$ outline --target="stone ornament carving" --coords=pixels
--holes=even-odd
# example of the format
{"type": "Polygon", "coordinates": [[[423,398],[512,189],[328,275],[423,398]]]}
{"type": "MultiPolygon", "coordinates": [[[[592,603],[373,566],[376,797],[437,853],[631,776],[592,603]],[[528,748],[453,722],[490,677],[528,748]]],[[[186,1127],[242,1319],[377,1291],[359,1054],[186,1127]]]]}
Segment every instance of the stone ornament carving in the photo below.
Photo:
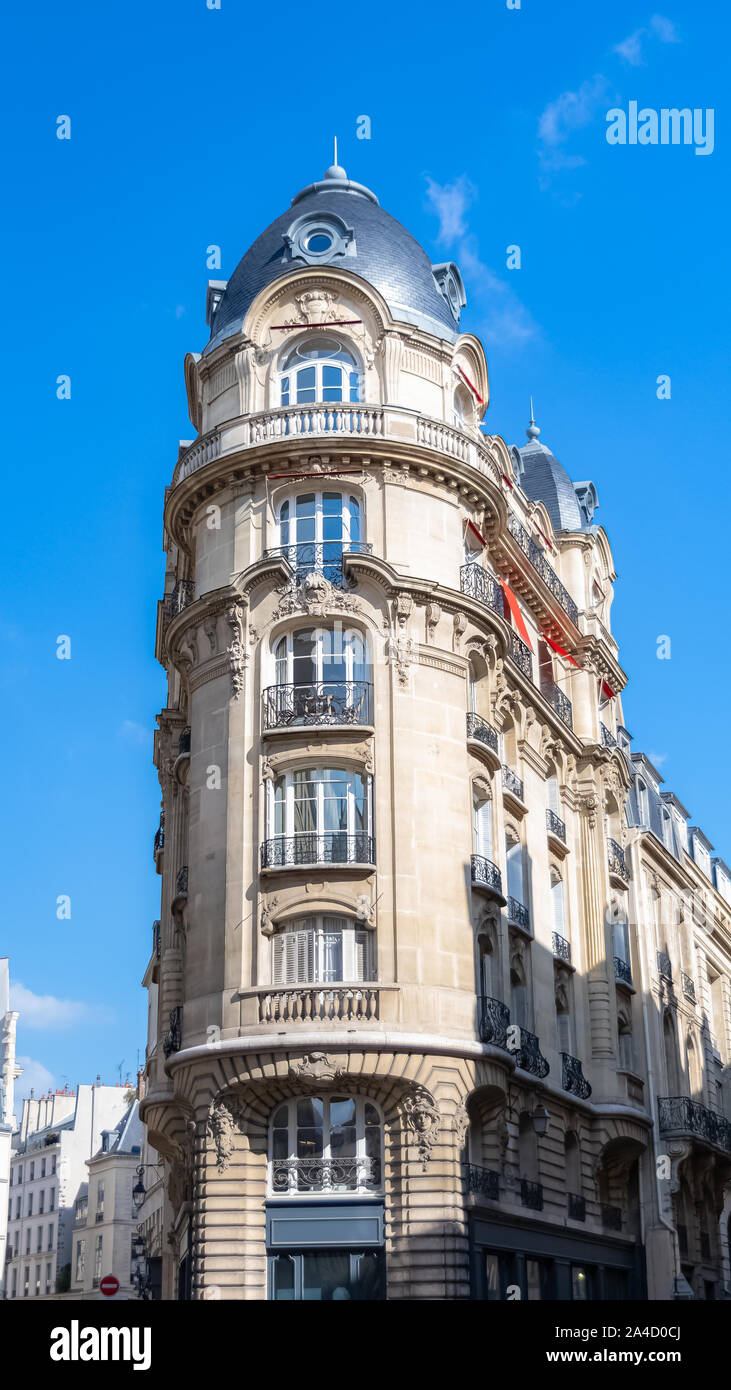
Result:
{"type": "Polygon", "coordinates": [[[465,613],[457,612],[453,618],[453,650],[456,654],[460,652],[462,638],[467,627],[467,619],[465,613]]]}
{"type": "Polygon", "coordinates": [[[232,632],[232,642],[226,649],[230,662],[232,690],[232,698],[236,701],[244,688],[244,679],[245,657],[243,635],[244,629],[242,605],[238,603],[233,603],[226,608],[226,619],[232,632]]]}
{"type": "Polygon", "coordinates": [[[411,639],[400,634],[396,637],[388,637],[386,647],[387,657],[391,665],[395,666],[399,685],[406,688],[409,682],[410,670],[414,657],[414,647],[411,639]]]}
{"type": "Polygon", "coordinates": [[[333,610],[355,614],[361,612],[361,605],[353,595],[333,585],[323,573],[315,570],[299,578],[294,577],[277,590],[279,602],[273,616],[274,620],[294,614],[303,613],[312,616],[323,616],[333,610]]]}
{"type": "Polygon", "coordinates": [[[366,773],[373,775],[375,770],[374,759],[374,751],[373,746],[369,743],[364,743],[357,746],[354,750],[355,756],[363,760],[363,766],[366,773]]]}
{"type": "Polygon", "coordinates": [[[431,645],[434,641],[436,632],[441,616],[442,611],[441,606],[437,603],[430,603],[426,605],[425,615],[426,621],[426,642],[431,645]]]}
{"type": "Polygon", "coordinates": [[[194,1149],[196,1129],[194,1120],[190,1119],[186,1122],[186,1130],[175,1155],[171,1162],[167,1182],[168,1197],[174,1210],[177,1211],[181,1205],[192,1198],[194,1162],[194,1149]]]}
{"type": "Polygon", "coordinates": [[[579,808],[582,814],[587,818],[589,825],[592,830],[596,828],[600,806],[600,802],[598,797],[594,791],[581,796],[579,799],[579,808]]]}
{"type": "Polygon", "coordinates": [[[314,1052],[289,1062],[288,1075],[301,1079],[311,1079],[319,1081],[330,1080],[337,1080],[346,1074],[345,1069],[339,1067],[331,1056],[320,1052],[314,1052]]]}
{"type": "Polygon", "coordinates": [[[365,926],[371,927],[375,925],[375,904],[367,894],[360,894],[357,898],[356,919],[365,926]]]}
{"type": "Polygon", "coordinates": [[[275,931],[275,926],[274,915],[277,909],[278,903],[278,899],[276,896],[268,901],[264,902],[261,909],[260,924],[261,931],[264,936],[271,937],[275,931]]]}
{"type": "Polygon", "coordinates": [[[418,1149],[421,1159],[424,1172],[431,1152],[439,1137],[440,1117],[434,1098],[426,1088],[416,1084],[404,1099],[402,1106],[407,1129],[413,1136],[413,1141],[418,1149]]]}
{"type": "Polygon", "coordinates": [[[215,1148],[218,1172],[224,1172],[228,1168],[235,1145],[237,1136],[245,1133],[245,1108],[243,1102],[234,1097],[215,1101],[209,1112],[206,1128],[207,1135],[212,1141],[215,1148]]]}
{"type": "Polygon", "coordinates": [[[413,598],[408,594],[402,594],[398,595],[394,601],[393,608],[394,621],[398,629],[405,630],[408,618],[411,614],[413,607],[413,598]]]}
{"type": "Polygon", "coordinates": [[[464,1144],[470,1122],[469,1116],[465,1106],[462,1103],[456,1110],[453,1121],[455,1134],[458,1147],[461,1149],[464,1144]]]}
{"type": "Polygon", "coordinates": [[[209,642],[210,652],[212,655],[217,653],[218,649],[218,644],[217,621],[215,617],[204,620],[203,624],[204,630],[209,642]]]}
{"type": "Polygon", "coordinates": [[[498,1145],[499,1155],[499,1167],[501,1172],[504,1172],[505,1165],[509,1141],[509,1131],[505,1115],[501,1112],[496,1121],[495,1128],[498,1145]]]}
{"type": "Polygon", "coordinates": [[[263,781],[274,781],[276,774],[272,761],[268,758],[264,758],[262,761],[261,770],[261,776],[263,781]]]}

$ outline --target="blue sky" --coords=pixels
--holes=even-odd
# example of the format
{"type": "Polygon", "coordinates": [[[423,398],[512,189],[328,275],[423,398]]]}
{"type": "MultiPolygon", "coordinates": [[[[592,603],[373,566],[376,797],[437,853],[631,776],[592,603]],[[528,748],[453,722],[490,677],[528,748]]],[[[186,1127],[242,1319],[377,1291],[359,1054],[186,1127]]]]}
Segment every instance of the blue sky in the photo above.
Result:
{"type": "Polygon", "coordinates": [[[349,175],[367,184],[438,260],[457,259],[468,287],[464,325],[484,337],[491,374],[490,431],[522,443],[531,392],[542,436],[576,479],[594,479],[619,574],[612,622],[630,681],[625,700],[627,726],[725,858],[730,859],[727,595],[729,174],[725,132],[729,19],[720,7],[616,3],[611,7],[524,1],[519,11],[493,0],[470,10],[377,4],[340,8],[331,26],[286,0],[274,10],[227,0],[211,11],[204,0],[160,0],[154,5],[41,2],[5,17],[8,67],[2,87],[6,213],[2,221],[4,450],[8,483],[0,653],[7,742],[2,837],[7,852],[0,943],[20,992],[19,1052],[27,1061],[21,1089],[133,1074],[145,1041],[144,969],[160,895],[150,852],[160,796],[151,758],[153,717],[164,702],[164,678],[153,657],[155,605],[162,589],[161,514],[180,438],[190,438],[182,374],[183,355],[205,344],[206,247],[220,244],[224,279],[259,232],[330,162],[333,133],[349,175]],[[690,146],[608,146],[605,113],[632,100],[651,108],[688,106],[715,110],[715,149],[702,157],[690,146]],[[506,247],[521,246],[521,270],[506,269],[506,247]],[[71,117],[71,140],[56,139],[57,116],[71,117]],[[60,633],[71,638],[71,661],[55,658],[60,633]],[[56,400],[58,375],[71,377],[71,399],[56,400]],[[660,634],[672,638],[670,661],[655,657],[660,634]],[[55,916],[60,893],[71,896],[71,919],[55,916]],[[655,396],[661,373],[671,377],[671,400],[655,396]],[[360,115],[371,117],[371,139],[355,138],[360,115]]]}

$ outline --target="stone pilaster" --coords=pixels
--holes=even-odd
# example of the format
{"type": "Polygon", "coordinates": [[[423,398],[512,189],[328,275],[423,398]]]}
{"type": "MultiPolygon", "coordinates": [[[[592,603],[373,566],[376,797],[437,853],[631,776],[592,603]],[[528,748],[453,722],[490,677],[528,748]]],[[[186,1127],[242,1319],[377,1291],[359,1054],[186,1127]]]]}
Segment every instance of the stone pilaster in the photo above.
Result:
{"type": "Polygon", "coordinates": [[[605,909],[600,886],[605,882],[604,866],[600,861],[598,848],[601,836],[599,820],[600,802],[596,793],[590,792],[581,797],[579,804],[580,848],[580,878],[587,967],[587,978],[592,1058],[598,1059],[615,1057],[612,1023],[613,1014],[607,955],[605,909]]]}

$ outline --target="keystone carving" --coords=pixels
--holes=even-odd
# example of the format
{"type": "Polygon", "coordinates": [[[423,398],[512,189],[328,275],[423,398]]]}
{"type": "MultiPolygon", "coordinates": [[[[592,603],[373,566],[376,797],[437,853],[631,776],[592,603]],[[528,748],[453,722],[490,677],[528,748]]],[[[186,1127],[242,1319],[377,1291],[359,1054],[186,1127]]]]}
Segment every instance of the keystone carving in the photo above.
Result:
{"type": "Polygon", "coordinates": [[[290,1076],[298,1078],[313,1079],[318,1081],[329,1080],[335,1080],[343,1076],[345,1072],[343,1068],[337,1066],[334,1059],[329,1055],[318,1052],[313,1052],[300,1059],[295,1059],[290,1062],[288,1070],[290,1076]]]}
{"type": "Polygon", "coordinates": [[[361,612],[361,605],[355,597],[332,584],[322,572],[314,570],[299,579],[294,577],[278,590],[279,602],[273,616],[275,620],[298,613],[304,613],[311,616],[324,616],[333,610],[355,614],[361,612]]]}

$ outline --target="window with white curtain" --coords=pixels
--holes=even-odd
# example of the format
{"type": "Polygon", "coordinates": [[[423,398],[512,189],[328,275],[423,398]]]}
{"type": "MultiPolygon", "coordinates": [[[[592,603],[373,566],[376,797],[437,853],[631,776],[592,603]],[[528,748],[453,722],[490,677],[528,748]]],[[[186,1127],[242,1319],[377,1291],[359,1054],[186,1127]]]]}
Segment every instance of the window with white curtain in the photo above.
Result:
{"type": "Polygon", "coordinates": [[[379,1190],[381,1183],[382,1124],[378,1108],[364,1096],[335,1095],[322,1097],[312,1096],[293,1098],[276,1107],[271,1122],[269,1160],[270,1191],[275,1195],[301,1195],[312,1192],[333,1194],[353,1191],[366,1193],[379,1190]]]}
{"type": "Polygon", "coordinates": [[[299,919],[278,932],[272,942],[272,979],[274,984],[283,986],[307,983],[357,982],[372,979],[370,939],[371,935],[367,930],[357,928],[352,920],[341,916],[318,915],[299,919]]]}
{"type": "Polygon", "coordinates": [[[521,904],[525,904],[524,861],[523,846],[512,831],[507,831],[506,836],[507,883],[508,895],[521,904]]]}
{"type": "Polygon", "coordinates": [[[474,853],[492,861],[493,856],[492,837],[492,803],[491,798],[476,791],[473,794],[473,829],[474,853]]]}
{"type": "Polygon", "coordinates": [[[344,769],[330,768],[309,768],[293,770],[275,780],[271,809],[270,836],[286,836],[311,835],[324,837],[334,834],[354,835],[363,832],[370,833],[370,778],[344,769]]]}

